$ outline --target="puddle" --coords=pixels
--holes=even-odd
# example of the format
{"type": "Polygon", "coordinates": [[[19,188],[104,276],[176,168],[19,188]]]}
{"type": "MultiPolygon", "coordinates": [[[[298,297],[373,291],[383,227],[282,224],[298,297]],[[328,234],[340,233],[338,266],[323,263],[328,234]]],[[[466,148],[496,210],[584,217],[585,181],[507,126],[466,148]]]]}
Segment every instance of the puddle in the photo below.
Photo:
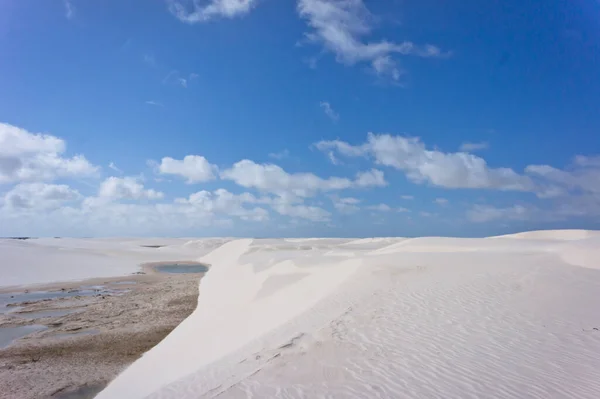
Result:
{"type": "Polygon", "coordinates": [[[204,265],[194,264],[177,263],[177,264],[160,265],[155,268],[157,272],[164,273],[203,273],[208,271],[208,267],[204,265]]]}
{"type": "Polygon", "coordinates": [[[64,316],[70,314],[76,313],[80,310],[76,309],[55,309],[51,310],[47,310],[22,313],[18,313],[17,316],[29,319],[34,319],[46,317],[59,317],[64,316]]]}
{"type": "Polygon", "coordinates": [[[91,296],[99,294],[112,295],[121,291],[109,290],[102,286],[88,286],[81,290],[59,291],[42,291],[30,292],[10,293],[0,294],[0,314],[12,313],[21,308],[17,307],[8,306],[9,304],[27,302],[33,302],[51,299],[66,298],[70,298],[78,296],[91,296]]]}
{"type": "Polygon", "coordinates": [[[47,329],[47,327],[42,325],[28,325],[30,326],[8,327],[0,327],[0,349],[5,348],[11,344],[16,340],[23,337],[35,332],[40,331],[47,329]]]}
{"type": "Polygon", "coordinates": [[[105,388],[107,384],[97,384],[93,385],[88,385],[80,387],[75,390],[58,394],[52,397],[59,399],[92,399],[105,388]]]}
{"type": "Polygon", "coordinates": [[[91,330],[78,331],[61,333],[57,334],[51,336],[51,338],[60,338],[58,339],[66,338],[70,338],[80,336],[94,335],[99,333],[100,331],[96,329],[89,329],[91,330]]]}

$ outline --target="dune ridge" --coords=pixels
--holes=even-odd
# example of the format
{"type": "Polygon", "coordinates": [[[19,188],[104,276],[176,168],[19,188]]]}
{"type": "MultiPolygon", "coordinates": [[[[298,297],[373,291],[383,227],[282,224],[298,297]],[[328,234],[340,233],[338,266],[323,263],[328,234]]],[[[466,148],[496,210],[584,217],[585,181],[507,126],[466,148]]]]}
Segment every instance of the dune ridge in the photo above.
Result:
{"type": "Polygon", "coordinates": [[[549,231],[483,239],[432,238],[355,240],[234,240],[197,259],[213,266],[201,283],[198,308],[165,339],[114,380],[97,398],[287,397],[393,398],[398,397],[553,397],[600,398],[600,311],[595,305],[600,298],[600,284],[598,232],[573,232],[549,231]]]}

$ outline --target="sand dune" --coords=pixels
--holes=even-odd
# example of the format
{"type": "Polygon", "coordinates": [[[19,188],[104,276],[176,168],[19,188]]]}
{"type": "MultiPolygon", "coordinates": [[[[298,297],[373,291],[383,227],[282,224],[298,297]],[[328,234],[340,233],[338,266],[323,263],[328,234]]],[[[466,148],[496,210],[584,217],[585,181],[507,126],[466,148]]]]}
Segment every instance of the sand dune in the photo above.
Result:
{"type": "Polygon", "coordinates": [[[179,260],[192,260],[219,247],[230,239],[203,239],[199,240],[181,239],[147,238],[143,239],[119,238],[94,239],[50,238],[36,238],[24,240],[0,239],[0,255],[2,260],[0,264],[0,286],[14,286],[69,281],[100,277],[110,277],[127,275],[141,270],[140,264],[147,262],[179,260]]]}
{"type": "Polygon", "coordinates": [[[382,398],[547,397],[600,398],[600,309],[596,305],[600,299],[600,237],[597,232],[575,231],[546,231],[483,239],[418,238],[414,239],[338,240],[238,240],[227,242],[197,260],[211,263],[211,270],[202,281],[197,310],[158,345],[121,374],[97,398],[184,398],[215,397],[223,398],[270,397],[295,398],[382,398]]]}
{"type": "Polygon", "coordinates": [[[540,240],[579,240],[599,236],[600,232],[597,231],[581,230],[574,229],[570,230],[567,229],[563,230],[542,230],[525,232],[493,237],[489,238],[512,238],[517,239],[540,240]]]}

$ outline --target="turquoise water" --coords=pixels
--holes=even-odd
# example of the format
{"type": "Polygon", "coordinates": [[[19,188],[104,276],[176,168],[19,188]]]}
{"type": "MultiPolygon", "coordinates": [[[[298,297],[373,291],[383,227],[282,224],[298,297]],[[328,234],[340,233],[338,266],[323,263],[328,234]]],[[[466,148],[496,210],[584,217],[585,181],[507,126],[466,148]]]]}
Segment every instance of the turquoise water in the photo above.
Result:
{"type": "Polygon", "coordinates": [[[179,263],[178,264],[166,265],[161,265],[156,267],[156,270],[161,273],[204,273],[208,271],[208,267],[204,265],[179,263]]]}

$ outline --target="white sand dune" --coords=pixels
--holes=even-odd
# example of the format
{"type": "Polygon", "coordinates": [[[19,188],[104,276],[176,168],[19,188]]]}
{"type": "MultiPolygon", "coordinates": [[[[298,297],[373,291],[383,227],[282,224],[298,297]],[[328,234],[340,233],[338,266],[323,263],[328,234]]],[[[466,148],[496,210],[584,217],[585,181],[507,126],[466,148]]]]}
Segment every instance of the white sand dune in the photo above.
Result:
{"type": "Polygon", "coordinates": [[[354,240],[233,240],[198,258],[213,266],[201,282],[198,309],[164,340],[116,378],[97,398],[360,398],[551,398],[600,398],[600,269],[600,235],[596,232],[547,231],[484,239],[460,239],[438,238],[354,240]]]}
{"type": "Polygon", "coordinates": [[[600,252],[600,232],[571,230],[534,232],[482,239],[418,238],[255,240],[208,239],[67,239],[0,240],[0,287],[123,275],[139,270],[139,263],[162,260],[200,260],[213,265],[201,282],[198,308],[165,339],[116,378],[97,398],[338,398],[522,398],[600,398],[600,252]]]}
{"type": "Polygon", "coordinates": [[[193,260],[199,256],[213,250],[229,240],[227,239],[201,239],[203,240],[150,238],[144,239],[118,238],[102,239],[41,238],[24,240],[0,239],[0,287],[50,283],[60,281],[82,280],[87,278],[121,276],[130,274],[140,270],[140,264],[146,262],[176,260],[193,260]],[[156,248],[148,246],[161,246],[156,248]]]}
{"type": "Polygon", "coordinates": [[[578,240],[600,236],[600,232],[597,231],[570,229],[572,230],[566,229],[564,230],[546,230],[532,231],[513,234],[491,237],[488,238],[512,238],[517,239],[540,240],[578,240]]]}

